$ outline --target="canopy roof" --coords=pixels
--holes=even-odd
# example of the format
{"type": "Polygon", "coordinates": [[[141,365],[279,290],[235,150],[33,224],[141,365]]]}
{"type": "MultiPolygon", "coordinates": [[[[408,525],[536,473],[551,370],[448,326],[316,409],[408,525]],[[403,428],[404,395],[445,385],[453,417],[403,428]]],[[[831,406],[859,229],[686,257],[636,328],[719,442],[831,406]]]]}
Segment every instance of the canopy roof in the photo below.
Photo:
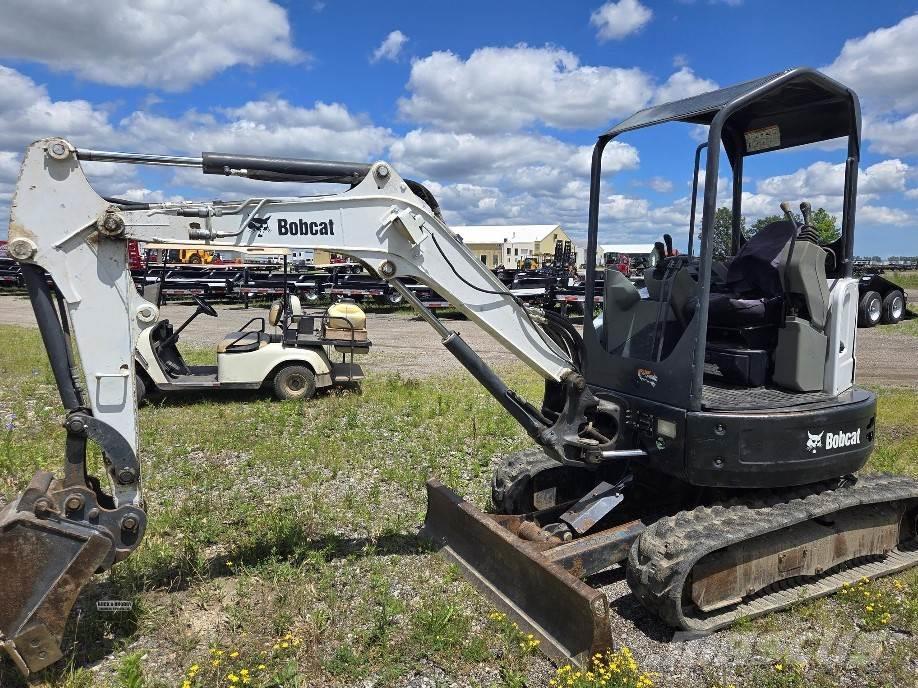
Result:
{"type": "Polygon", "coordinates": [[[709,125],[721,110],[728,109],[733,111],[724,126],[723,139],[728,153],[746,155],[792,147],[859,133],[860,121],[858,100],[853,91],[812,68],[799,67],[692,97],[650,107],[640,111],[608,130],[604,136],[610,138],[627,131],[672,121],[709,125]]]}

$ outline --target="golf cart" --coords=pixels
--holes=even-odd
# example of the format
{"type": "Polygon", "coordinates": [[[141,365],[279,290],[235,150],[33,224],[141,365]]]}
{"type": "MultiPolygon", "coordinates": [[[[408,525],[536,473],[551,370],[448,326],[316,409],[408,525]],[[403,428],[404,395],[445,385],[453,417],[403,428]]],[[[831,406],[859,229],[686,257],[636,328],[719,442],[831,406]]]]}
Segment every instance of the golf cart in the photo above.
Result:
{"type": "Polygon", "coordinates": [[[219,317],[217,311],[201,296],[191,295],[197,307],[193,314],[176,328],[166,318],[140,333],[135,349],[138,401],[152,392],[203,391],[223,389],[257,389],[270,385],[277,399],[309,399],[320,388],[351,384],[364,379],[362,368],[354,362],[354,356],[368,353],[371,343],[367,337],[366,318],[362,310],[352,302],[344,301],[334,304],[323,312],[304,314],[298,297],[284,293],[283,298],[272,302],[267,318],[254,316],[238,331],[228,333],[217,345],[217,365],[187,365],[177,346],[181,332],[199,316],[219,317]],[[338,363],[331,360],[337,354],[342,358],[338,363]]]}

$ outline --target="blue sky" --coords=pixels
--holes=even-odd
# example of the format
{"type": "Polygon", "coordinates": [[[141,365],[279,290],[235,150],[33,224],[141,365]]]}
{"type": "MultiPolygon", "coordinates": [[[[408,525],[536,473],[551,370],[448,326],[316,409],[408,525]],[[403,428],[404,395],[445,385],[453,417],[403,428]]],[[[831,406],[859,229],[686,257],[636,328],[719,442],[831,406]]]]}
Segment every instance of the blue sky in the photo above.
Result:
{"type": "MultiPolygon", "coordinates": [[[[203,150],[355,160],[390,159],[401,173],[429,183],[453,224],[562,223],[580,240],[585,226],[589,151],[599,132],[647,104],[690,95],[798,65],[821,67],[860,92],[864,115],[864,149],[855,252],[868,255],[918,255],[918,17],[914,2],[883,0],[865,13],[861,2],[767,2],[763,0],[627,0],[555,3],[483,2],[404,4],[252,0],[132,0],[115,4],[100,0],[7,0],[0,9],[0,223],[4,226],[21,150],[34,138],[60,133],[82,147],[197,155],[203,150]]],[[[666,231],[685,242],[692,154],[700,132],[686,125],[672,125],[623,140],[607,154],[601,241],[605,243],[651,240],[666,231]]],[[[750,219],[776,211],[780,200],[808,200],[835,213],[841,208],[840,150],[830,146],[758,157],[746,170],[744,207],[750,219]]],[[[265,187],[240,180],[94,163],[86,169],[100,192],[153,200],[258,194],[265,187]]],[[[302,187],[284,185],[268,193],[302,193],[302,187]]]]}

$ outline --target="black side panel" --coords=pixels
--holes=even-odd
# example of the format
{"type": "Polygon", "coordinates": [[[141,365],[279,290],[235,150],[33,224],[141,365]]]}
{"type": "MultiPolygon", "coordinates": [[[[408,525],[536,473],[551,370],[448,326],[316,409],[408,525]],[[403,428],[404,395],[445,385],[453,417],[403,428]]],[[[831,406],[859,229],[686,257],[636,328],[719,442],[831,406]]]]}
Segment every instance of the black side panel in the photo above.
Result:
{"type": "Polygon", "coordinates": [[[780,487],[812,483],[856,472],[865,464],[875,445],[876,398],[871,392],[855,389],[823,405],[783,410],[739,413],[721,412],[688,413],[686,423],[686,456],[685,479],[693,485],[736,487],[780,487]]]}

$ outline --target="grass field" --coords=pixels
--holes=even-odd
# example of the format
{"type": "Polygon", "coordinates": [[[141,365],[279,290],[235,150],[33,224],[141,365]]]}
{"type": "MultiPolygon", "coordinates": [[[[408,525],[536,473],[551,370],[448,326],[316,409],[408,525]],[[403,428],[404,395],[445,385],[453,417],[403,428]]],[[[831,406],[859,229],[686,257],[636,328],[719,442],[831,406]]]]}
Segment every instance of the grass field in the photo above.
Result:
{"type": "MultiPolygon", "coordinates": [[[[484,507],[493,459],[526,444],[522,431],[468,375],[413,382],[394,377],[371,377],[360,392],[330,394],[308,403],[279,403],[255,394],[210,401],[194,399],[149,405],[141,410],[143,464],[150,521],[146,539],[135,555],[90,586],[73,613],[65,642],[66,661],[30,684],[41,688],[258,686],[437,685],[532,687],[547,685],[555,670],[530,641],[492,609],[449,565],[425,549],[416,532],[424,516],[424,481],[432,474],[484,507]],[[132,600],[132,611],[105,615],[94,608],[98,599],[132,600]]],[[[59,402],[37,331],[0,326],[0,421],[0,493],[9,495],[23,488],[37,468],[60,468],[63,444],[59,402]]],[[[870,586],[883,612],[841,599],[821,600],[787,613],[744,624],[733,634],[768,638],[785,624],[884,631],[883,613],[890,613],[898,636],[886,635],[852,672],[850,685],[913,686],[918,650],[918,575],[870,586]]],[[[918,475],[918,390],[880,391],[879,445],[869,469],[918,475]]],[[[716,666],[690,686],[829,686],[841,679],[814,659],[804,667],[789,663],[778,645],[746,666],[716,666]]],[[[541,384],[525,370],[504,370],[513,386],[530,398],[538,398],[541,384]]],[[[0,665],[0,686],[14,688],[24,685],[5,661],[0,665]]],[[[659,686],[685,686],[663,674],[652,679],[659,686]]]]}

